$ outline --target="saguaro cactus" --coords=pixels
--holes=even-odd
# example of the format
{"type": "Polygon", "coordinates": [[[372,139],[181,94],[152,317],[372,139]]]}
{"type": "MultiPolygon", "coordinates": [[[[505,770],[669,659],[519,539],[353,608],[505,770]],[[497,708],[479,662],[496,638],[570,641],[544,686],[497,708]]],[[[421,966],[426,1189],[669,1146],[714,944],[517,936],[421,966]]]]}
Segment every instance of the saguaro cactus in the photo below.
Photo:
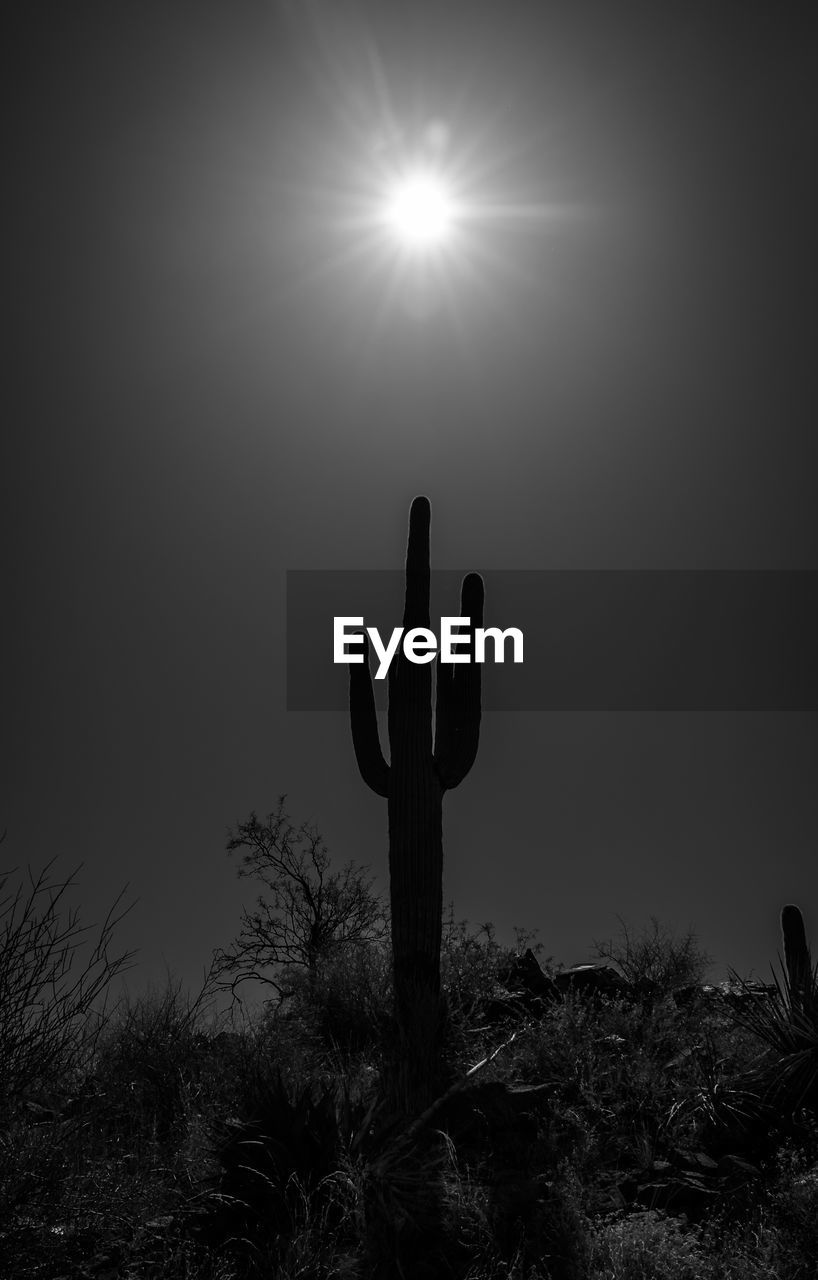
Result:
{"type": "MultiPolygon", "coordinates": [[[[408,1114],[428,1105],[440,1080],[440,1051],[444,1020],[440,982],[443,859],[442,800],[444,792],[457,786],[469,771],[476,757],[479,736],[481,681],[479,664],[437,664],[437,685],[433,740],[432,725],[432,665],[411,663],[401,651],[393,661],[389,676],[388,732],[391,762],[386,762],[380,745],[367,642],[363,664],[350,665],[350,711],[353,742],[362,778],[374,792],[388,801],[389,856],[395,1010],[398,1035],[393,1103],[408,1114]]],[[[430,502],[418,496],[410,508],[403,628],[430,627],[430,502]]],[[[462,583],[460,615],[471,619],[471,629],[483,623],[483,582],[479,574],[468,574],[462,583]]]]}
{"type": "Polygon", "coordinates": [[[790,904],[782,907],[781,920],[785,962],[792,1010],[804,1013],[812,988],[812,961],[801,911],[797,906],[790,904]]]}

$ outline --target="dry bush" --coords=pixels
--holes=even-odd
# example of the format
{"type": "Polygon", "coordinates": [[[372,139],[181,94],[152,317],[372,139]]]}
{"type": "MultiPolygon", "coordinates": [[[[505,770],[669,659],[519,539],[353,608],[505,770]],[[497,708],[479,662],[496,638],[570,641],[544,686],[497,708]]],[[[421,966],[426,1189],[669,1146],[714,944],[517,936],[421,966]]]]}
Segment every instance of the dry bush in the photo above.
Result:
{"type": "Polygon", "coordinates": [[[595,940],[593,945],[596,958],[614,963],[632,985],[650,988],[661,994],[703,982],[713,959],[701,949],[695,930],[690,926],[682,935],[677,935],[658,921],[656,917],[651,917],[649,924],[638,933],[634,933],[622,918],[618,916],[620,928],[618,936],[604,941],[595,940]]]}
{"type": "Polygon", "coordinates": [[[113,979],[130,965],[133,953],[116,953],[113,949],[115,929],[127,911],[121,909],[124,892],[116,899],[98,930],[82,924],[78,909],[69,905],[70,891],[76,886],[76,872],[63,879],[54,876],[55,859],[38,874],[29,870],[27,878],[14,883],[15,870],[0,878],[0,1096],[7,1108],[23,1096],[64,1083],[67,1077],[86,1061],[104,1021],[107,995],[113,979]]]}

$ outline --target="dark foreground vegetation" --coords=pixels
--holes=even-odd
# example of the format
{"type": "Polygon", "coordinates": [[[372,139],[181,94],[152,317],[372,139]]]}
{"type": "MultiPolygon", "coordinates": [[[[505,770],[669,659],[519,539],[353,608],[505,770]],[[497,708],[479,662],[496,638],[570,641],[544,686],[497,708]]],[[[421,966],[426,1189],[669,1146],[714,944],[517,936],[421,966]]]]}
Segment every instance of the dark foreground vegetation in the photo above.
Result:
{"type": "MultiPolygon", "coordinates": [[[[198,1277],[204,1280],[395,1276],[515,1277],[528,1280],[812,1280],[818,1257],[818,1007],[815,970],[805,960],[798,913],[785,909],[785,954],[779,987],[701,985],[703,958],[691,936],[674,939],[655,925],[596,948],[606,967],[595,978],[538,962],[523,938],[517,955],[498,944],[490,927],[474,930],[449,918],[444,930],[442,976],[448,1014],[445,1037],[449,1089],[423,1114],[397,1122],[379,1088],[392,1046],[389,942],[377,930],[278,978],[277,997],[254,1013],[215,1012],[207,991],[192,1000],[174,983],[119,1005],[102,1021],[91,970],[87,1001],[58,966],[31,979],[31,957],[60,945],[58,900],[49,927],[37,934],[53,896],[28,904],[29,933],[19,931],[26,896],[5,899],[0,948],[2,1083],[0,1126],[0,1275],[9,1279],[198,1277]]],[[[107,934],[94,962],[116,969],[107,934]]]]}

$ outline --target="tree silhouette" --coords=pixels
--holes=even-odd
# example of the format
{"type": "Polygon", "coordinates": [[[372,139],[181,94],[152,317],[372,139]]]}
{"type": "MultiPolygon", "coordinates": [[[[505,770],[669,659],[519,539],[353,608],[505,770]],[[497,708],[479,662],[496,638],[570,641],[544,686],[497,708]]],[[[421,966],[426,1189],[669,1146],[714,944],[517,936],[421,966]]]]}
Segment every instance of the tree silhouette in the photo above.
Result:
{"type": "Polygon", "coordinates": [[[351,860],[339,870],[332,870],[329,852],[317,830],[309,824],[293,825],[284,808],[286,797],[281,796],[276,809],[260,822],[255,811],[228,836],[227,851],[242,853],[237,875],[257,879],[263,887],[252,909],[243,909],[239,933],[229,948],[217,951],[214,960],[214,974],[234,991],[241,983],[253,979],[273,988],[281,998],[290,992],[286,975],[294,970],[306,973],[310,990],[314,989],[321,964],[350,949],[385,936],[386,923],[382,899],[372,890],[373,881],[365,868],[351,860]]]}

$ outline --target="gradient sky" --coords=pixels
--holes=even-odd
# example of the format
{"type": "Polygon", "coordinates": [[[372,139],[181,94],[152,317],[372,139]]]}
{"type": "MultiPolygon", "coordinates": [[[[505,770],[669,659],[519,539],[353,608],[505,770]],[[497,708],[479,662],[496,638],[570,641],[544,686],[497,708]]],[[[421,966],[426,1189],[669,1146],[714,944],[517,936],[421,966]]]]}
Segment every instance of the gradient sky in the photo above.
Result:
{"type": "MultiPolygon", "coordinates": [[[[79,900],[93,921],[126,881],[139,901],[120,934],[142,951],[133,986],[161,977],[164,963],[194,984],[214,948],[232,939],[245,891],[224,851],[227,828],[286,793],[293,818],[317,822],[335,858],[368,862],[386,885],[386,808],[359,780],[344,715],[285,712],[284,589],[286,570],[399,568],[410,499],[421,491],[433,500],[433,564],[456,569],[815,569],[818,22],[808,6],[775,6],[755,0],[400,3],[82,0],[17,6],[7,77],[9,377],[0,466],[4,550],[2,723],[4,864],[84,863],[79,900]],[[542,208],[543,217],[480,226],[476,253],[423,314],[344,224],[375,143],[397,127],[410,139],[438,120],[492,202],[542,208]]],[[[799,902],[818,942],[816,714],[488,714],[474,771],[445,801],[446,894],[470,920],[538,927],[547,952],[569,964],[587,959],[591,940],[615,932],[617,912],[638,927],[652,914],[676,930],[693,923],[718,966],[765,972],[777,949],[779,906],[799,902]]]]}

